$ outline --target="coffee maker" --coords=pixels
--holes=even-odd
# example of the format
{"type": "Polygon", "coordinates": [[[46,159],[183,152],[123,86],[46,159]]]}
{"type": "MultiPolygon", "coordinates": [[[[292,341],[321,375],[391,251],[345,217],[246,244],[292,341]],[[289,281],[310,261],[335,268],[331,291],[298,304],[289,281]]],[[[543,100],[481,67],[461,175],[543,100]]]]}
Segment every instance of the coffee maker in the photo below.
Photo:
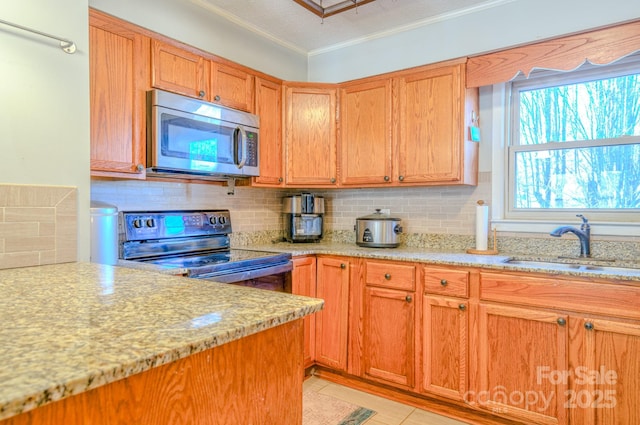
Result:
{"type": "Polygon", "coordinates": [[[323,230],[324,198],[307,193],[289,196],[283,198],[282,210],[284,221],[284,239],[290,242],[314,242],[318,241],[322,238],[323,230]]]}

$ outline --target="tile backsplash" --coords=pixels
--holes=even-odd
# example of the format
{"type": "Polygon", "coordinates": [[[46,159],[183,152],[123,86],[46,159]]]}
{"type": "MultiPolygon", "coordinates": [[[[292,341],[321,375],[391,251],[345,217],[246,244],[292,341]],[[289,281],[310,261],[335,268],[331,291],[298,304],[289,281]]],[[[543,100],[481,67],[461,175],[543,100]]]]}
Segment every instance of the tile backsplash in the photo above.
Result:
{"type": "Polygon", "coordinates": [[[76,261],[77,254],[78,220],[77,191],[76,187],[25,185],[0,184],[0,269],[70,262],[76,261]]]}
{"type": "MultiPolygon", "coordinates": [[[[342,231],[352,231],[357,217],[372,213],[376,208],[389,209],[393,215],[402,218],[405,233],[434,233],[472,235],[475,230],[475,208],[477,200],[490,200],[490,173],[481,173],[478,187],[460,186],[323,190],[307,190],[325,198],[325,232],[342,231]]],[[[264,231],[281,232],[283,228],[281,209],[282,196],[303,192],[300,190],[279,190],[237,186],[234,195],[227,195],[227,188],[219,185],[136,181],[111,181],[94,179],[92,183],[91,199],[116,205],[120,211],[176,209],[220,208],[230,209],[234,233],[264,231]]]]}

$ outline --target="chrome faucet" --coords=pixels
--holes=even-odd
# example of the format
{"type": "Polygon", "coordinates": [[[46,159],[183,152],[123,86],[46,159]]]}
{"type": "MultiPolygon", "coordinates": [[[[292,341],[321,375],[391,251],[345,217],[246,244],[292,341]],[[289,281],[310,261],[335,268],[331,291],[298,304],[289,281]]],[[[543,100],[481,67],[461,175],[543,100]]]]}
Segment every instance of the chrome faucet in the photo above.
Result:
{"type": "Polygon", "coordinates": [[[579,230],[575,227],[571,226],[561,226],[553,230],[549,235],[556,237],[560,237],[564,234],[568,232],[575,234],[579,238],[580,242],[580,257],[591,257],[590,248],[590,226],[588,222],[588,219],[581,214],[575,215],[583,220],[579,230]]]}

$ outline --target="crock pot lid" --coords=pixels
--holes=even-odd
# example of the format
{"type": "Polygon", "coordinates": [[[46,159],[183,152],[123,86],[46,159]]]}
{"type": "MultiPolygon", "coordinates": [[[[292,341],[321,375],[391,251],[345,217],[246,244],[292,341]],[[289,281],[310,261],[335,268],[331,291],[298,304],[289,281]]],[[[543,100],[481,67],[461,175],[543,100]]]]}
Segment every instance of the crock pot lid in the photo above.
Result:
{"type": "Polygon", "coordinates": [[[400,221],[400,218],[393,217],[388,214],[382,213],[380,209],[376,209],[376,212],[373,213],[365,216],[359,217],[358,216],[357,220],[385,220],[400,221]]]}

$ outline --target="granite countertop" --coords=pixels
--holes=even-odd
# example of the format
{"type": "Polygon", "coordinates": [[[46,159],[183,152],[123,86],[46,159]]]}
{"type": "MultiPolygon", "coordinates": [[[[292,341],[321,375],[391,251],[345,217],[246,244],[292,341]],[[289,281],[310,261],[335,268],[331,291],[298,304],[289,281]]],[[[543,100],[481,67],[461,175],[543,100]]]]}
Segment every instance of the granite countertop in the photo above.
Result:
{"type": "Polygon", "coordinates": [[[322,309],[322,300],[213,282],[204,281],[127,268],[85,263],[69,263],[44,266],[0,270],[0,320],[0,420],[40,406],[111,382],[310,314],[322,309]]]}
{"type": "Polygon", "coordinates": [[[483,255],[469,254],[465,252],[451,252],[433,251],[417,248],[400,247],[396,248],[375,248],[361,247],[355,244],[323,242],[315,243],[298,243],[276,242],[263,244],[254,244],[247,246],[238,246],[233,248],[280,252],[287,252],[295,256],[322,254],[425,263],[440,265],[475,267],[502,270],[534,272],[585,277],[594,277],[640,282],[640,262],[628,261],[600,261],[596,259],[579,259],[561,258],[551,259],[541,256],[500,253],[496,255],[483,255]],[[568,269],[567,264],[603,266],[612,268],[602,270],[583,268],[568,269]],[[513,259],[528,260],[534,262],[530,264],[510,264],[506,262],[513,259]],[[539,264],[551,260],[555,263],[539,264]]]}

